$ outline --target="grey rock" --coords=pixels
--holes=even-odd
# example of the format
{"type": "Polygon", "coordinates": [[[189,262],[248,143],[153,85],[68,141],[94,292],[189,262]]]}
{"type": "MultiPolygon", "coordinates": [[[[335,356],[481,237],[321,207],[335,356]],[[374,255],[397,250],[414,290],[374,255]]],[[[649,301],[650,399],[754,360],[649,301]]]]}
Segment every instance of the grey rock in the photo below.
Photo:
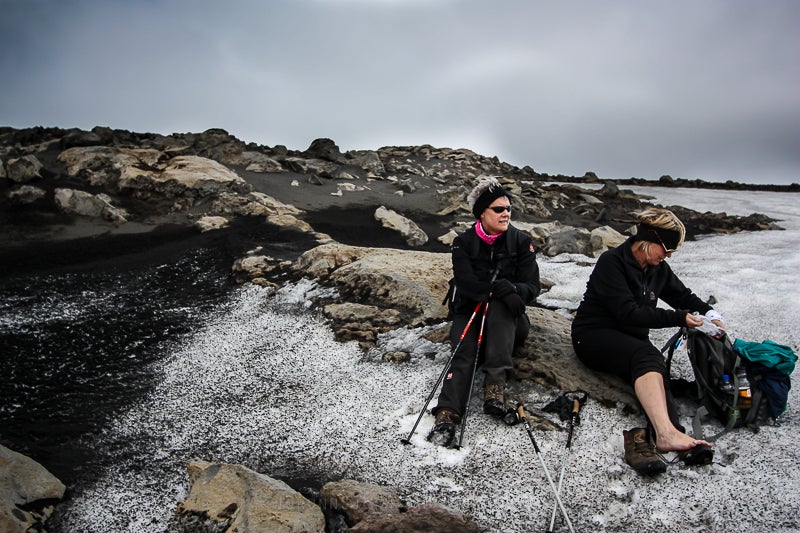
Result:
{"type": "Polygon", "coordinates": [[[56,204],[63,212],[88,217],[101,219],[119,224],[127,222],[127,213],[122,209],[115,207],[108,196],[104,194],[95,195],[87,192],[73,189],[57,188],[54,192],[54,200],[56,204]]]}
{"type": "Polygon", "coordinates": [[[16,183],[26,183],[41,178],[44,167],[37,157],[33,155],[26,155],[19,158],[11,158],[6,161],[6,173],[9,180],[16,183]]]}
{"type": "Polygon", "coordinates": [[[421,246],[427,243],[428,235],[411,220],[390,209],[380,206],[375,212],[374,217],[381,223],[383,227],[399,232],[409,246],[421,246]]]}
{"type": "Polygon", "coordinates": [[[44,530],[45,523],[54,510],[54,502],[63,498],[66,489],[65,485],[49,472],[39,463],[19,453],[0,445],[0,530],[4,533],[21,533],[44,530]]]}
{"type": "Polygon", "coordinates": [[[268,531],[278,533],[323,533],[325,529],[325,518],[320,508],[284,483],[239,465],[191,460],[187,465],[191,487],[188,496],[177,506],[178,523],[186,533],[197,531],[198,517],[203,517],[204,528],[216,525],[220,531],[268,531]]]}
{"type": "Polygon", "coordinates": [[[23,185],[8,191],[8,197],[11,202],[15,204],[30,204],[42,199],[47,195],[46,191],[40,188],[28,185],[23,185]]]}
{"type": "Polygon", "coordinates": [[[412,508],[404,513],[374,514],[369,516],[354,526],[349,531],[365,533],[478,533],[480,529],[477,524],[462,514],[433,503],[428,503],[412,508]]]}
{"type": "Polygon", "coordinates": [[[380,514],[395,515],[407,510],[395,491],[385,487],[368,483],[364,483],[353,480],[344,480],[325,484],[320,491],[319,498],[322,505],[326,508],[344,514],[346,523],[351,527],[365,519],[369,514],[380,514]]]}

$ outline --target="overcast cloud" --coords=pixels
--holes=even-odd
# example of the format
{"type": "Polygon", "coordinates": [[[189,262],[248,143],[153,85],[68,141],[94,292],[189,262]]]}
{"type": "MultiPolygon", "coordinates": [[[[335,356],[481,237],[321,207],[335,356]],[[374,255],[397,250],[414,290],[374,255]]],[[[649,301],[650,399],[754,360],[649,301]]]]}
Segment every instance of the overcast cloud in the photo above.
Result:
{"type": "Polygon", "coordinates": [[[198,132],[213,127],[223,128],[243,141],[302,150],[318,137],[331,137],[343,151],[394,145],[428,145],[467,149],[545,173],[579,175],[591,170],[606,178],[656,178],[662,176],[786,184],[800,179],[800,2],[785,0],[758,2],[739,0],[574,2],[431,0],[229,0],[0,0],[0,125],[20,128],[40,125],[89,129],[97,125],[140,132],[198,132]]]}

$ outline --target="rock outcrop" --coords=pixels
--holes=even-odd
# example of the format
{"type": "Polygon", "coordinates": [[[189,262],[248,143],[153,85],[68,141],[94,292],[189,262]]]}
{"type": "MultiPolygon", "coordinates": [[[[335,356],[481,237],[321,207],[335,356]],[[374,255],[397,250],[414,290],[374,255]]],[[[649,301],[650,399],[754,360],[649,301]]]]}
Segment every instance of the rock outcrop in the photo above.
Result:
{"type": "Polygon", "coordinates": [[[190,486],[189,495],[178,506],[176,516],[177,529],[188,532],[205,531],[226,531],[292,533],[323,533],[327,531],[343,531],[415,533],[441,532],[446,533],[478,532],[479,528],[473,521],[461,514],[432,503],[408,508],[391,488],[347,479],[325,484],[320,491],[316,504],[283,482],[241,466],[195,460],[187,464],[190,486]]]}
{"type": "Polygon", "coordinates": [[[43,531],[47,520],[53,512],[55,504],[64,497],[66,486],[37,462],[21,454],[0,445],[0,530],[4,533],[25,533],[31,531],[43,531]]]}
{"type": "MultiPolygon", "coordinates": [[[[513,196],[516,223],[540,224],[560,220],[559,234],[549,234],[540,226],[537,247],[548,255],[566,252],[596,255],[605,246],[591,236],[591,231],[604,225],[622,234],[631,221],[630,212],[642,206],[642,199],[607,180],[601,190],[589,190],[576,185],[551,185],[549,181],[577,181],[573,178],[539,173],[528,166],[521,168],[463,149],[435,148],[430,145],[382,148],[378,150],[342,152],[331,139],[317,139],[304,151],[291,151],[282,146],[269,147],[246,144],[220,129],[167,136],[97,127],[90,131],[35,128],[20,130],[0,127],[0,186],[0,213],[5,205],[23,205],[36,214],[55,212],[113,224],[102,231],[110,232],[127,221],[138,223],[141,232],[164,223],[179,224],[205,231],[227,226],[223,223],[195,222],[205,217],[225,217],[229,223],[239,217],[265,217],[269,223],[319,236],[321,243],[330,238],[346,244],[365,245],[360,240],[380,226],[364,226],[364,232],[350,239],[320,232],[309,223],[309,216],[286,199],[315,197],[320,208],[327,204],[345,206],[362,205],[377,213],[373,224],[384,225],[401,234],[405,247],[441,252],[447,243],[441,238],[472,219],[466,204],[466,194],[480,176],[497,175],[513,196]],[[62,194],[55,196],[55,190],[70,191],[71,202],[82,204],[78,209],[66,204],[62,194]],[[408,210],[427,213],[423,224],[408,210]]],[[[774,221],[765,218],[733,217],[681,212],[682,219],[690,221],[689,238],[698,233],[774,228],[774,221]]],[[[589,173],[580,181],[600,184],[599,178],[589,173]]],[[[68,238],[69,232],[58,231],[58,238],[68,238]]],[[[47,232],[35,232],[37,239],[47,232]]],[[[61,230],[65,220],[57,220],[61,230]]]]}
{"type": "Polygon", "coordinates": [[[191,461],[187,466],[191,488],[189,494],[177,508],[178,522],[186,533],[198,531],[267,531],[279,533],[325,533],[325,517],[319,507],[281,481],[260,474],[240,465],[210,463],[203,461],[191,461]]]}

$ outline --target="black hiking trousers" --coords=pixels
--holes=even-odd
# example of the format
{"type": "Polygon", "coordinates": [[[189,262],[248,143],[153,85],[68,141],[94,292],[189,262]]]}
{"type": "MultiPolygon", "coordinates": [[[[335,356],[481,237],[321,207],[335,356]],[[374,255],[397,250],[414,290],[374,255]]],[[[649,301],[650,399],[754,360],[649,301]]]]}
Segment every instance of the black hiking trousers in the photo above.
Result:
{"type": "MultiPolygon", "coordinates": [[[[446,408],[460,415],[464,414],[469,393],[475,357],[479,355],[478,365],[484,374],[484,386],[490,384],[505,384],[509,373],[513,368],[512,354],[515,347],[524,343],[530,329],[530,321],[525,313],[513,316],[506,305],[499,300],[490,300],[484,330],[480,354],[477,354],[477,342],[481,324],[483,308],[480,309],[461,345],[455,354],[449,369],[444,378],[437,406],[431,411],[435,414],[439,409],[446,408]]],[[[455,314],[450,332],[451,347],[455,348],[471,314],[455,314]]]]}
{"type": "MultiPolygon", "coordinates": [[[[631,385],[641,376],[650,371],[660,372],[664,381],[667,407],[670,420],[676,428],[685,433],[685,428],[679,423],[679,415],[670,388],[670,379],[666,372],[665,356],[646,338],[640,338],[613,328],[589,327],[572,327],[572,345],[579,360],[590,369],[615,375],[631,385]]],[[[646,415],[648,432],[655,436],[650,420],[646,415]]]]}

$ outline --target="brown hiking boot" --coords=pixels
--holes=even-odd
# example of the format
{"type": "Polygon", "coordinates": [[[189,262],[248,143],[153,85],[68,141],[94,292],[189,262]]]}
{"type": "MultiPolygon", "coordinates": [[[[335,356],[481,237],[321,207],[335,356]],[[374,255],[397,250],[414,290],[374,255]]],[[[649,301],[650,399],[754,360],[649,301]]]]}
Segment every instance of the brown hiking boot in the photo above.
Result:
{"type": "Polygon", "coordinates": [[[645,428],[634,428],[627,431],[623,431],[624,438],[625,460],[630,466],[640,474],[650,476],[662,473],[666,471],[667,465],[657,453],[654,444],[650,439],[645,428]]]}
{"type": "Polygon", "coordinates": [[[453,444],[457,425],[461,422],[461,417],[453,411],[446,408],[441,408],[436,412],[434,425],[433,428],[427,437],[427,440],[437,445],[449,447],[453,444]]]}
{"type": "Polygon", "coordinates": [[[504,385],[495,383],[496,384],[489,384],[484,387],[484,402],[483,409],[485,414],[501,418],[505,415],[507,410],[505,406],[504,395],[504,385]]]}

